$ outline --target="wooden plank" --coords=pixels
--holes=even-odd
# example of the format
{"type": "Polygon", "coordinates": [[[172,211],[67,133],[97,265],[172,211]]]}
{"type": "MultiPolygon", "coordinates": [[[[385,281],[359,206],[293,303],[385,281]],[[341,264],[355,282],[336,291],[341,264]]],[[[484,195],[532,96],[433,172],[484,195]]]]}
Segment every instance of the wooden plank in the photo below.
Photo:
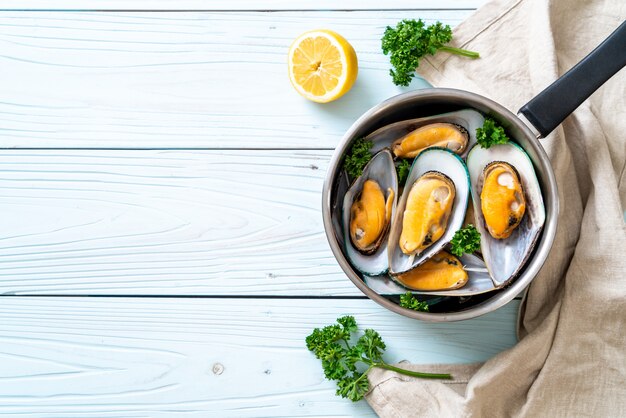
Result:
{"type": "Polygon", "coordinates": [[[210,0],[178,0],[174,2],[167,0],[91,0],[87,2],[79,0],[58,0],[52,3],[48,0],[22,0],[18,2],[7,0],[0,0],[0,10],[112,10],[204,10],[208,11],[231,10],[253,11],[258,10],[357,10],[432,9],[474,9],[483,4],[486,0],[387,0],[383,2],[370,0],[344,0],[340,2],[331,0],[299,1],[277,0],[232,0],[219,2],[210,0]]]}
{"type": "Polygon", "coordinates": [[[514,302],[496,312],[475,320],[445,324],[429,324],[407,319],[384,310],[368,300],[307,300],[100,298],[21,298],[2,297],[0,305],[0,414],[9,416],[84,417],[163,417],[183,414],[194,417],[294,417],[298,416],[375,417],[365,402],[353,403],[335,397],[333,383],[324,380],[319,363],[305,348],[304,339],[313,328],[330,324],[341,314],[353,314],[362,328],[370,327],[379,331],[388,346],[386,358],[390,363],[408,359],[415,363],[461,363],[485,360],[515,343],[514,322],[518,301],[514,302]]]}
{"type": "Polygon", "coordinates": [[[0,12],[0,75],[3,96],[0,102],[0,148],[204,148],[333,148],[346,130],[363,112],[384,99],[415,87],[400,88],[393,85],[388,74],[389,64],[379,45],[385,27],[405,18],[423,18],[429,22],[439,20],[455,26],[472,11],[412,11],[229,13],[150,13],[0,12]],[[360,59],[360,76],[351,92],[338,101],[327,105],[315,104],[300,97],[290,85],[287,74],[286,55],[291,41],[304,30],[326,27],[342,33],[354,46],[360,59]]]}
{"type": "Polygon", "coordinates": [[[75,294],[270,295],[362,295],[341,271],[328,247],[323,228],[321,212],[321,188],[331,151],[251,151],[47,150],[31,151],[5,150],[0,152],[0,266],[0,294],[75,294]]]}
{"type": "Polygon", "coordinates": [[[331,151],[282,151],[266,150],[246,151],[86,150],[0,150],[0,273],[0,294],[185,295],[362,296],[361,292],[348,280],[336,262],[327,244],[321,216],[321,189],[331,151]]]}

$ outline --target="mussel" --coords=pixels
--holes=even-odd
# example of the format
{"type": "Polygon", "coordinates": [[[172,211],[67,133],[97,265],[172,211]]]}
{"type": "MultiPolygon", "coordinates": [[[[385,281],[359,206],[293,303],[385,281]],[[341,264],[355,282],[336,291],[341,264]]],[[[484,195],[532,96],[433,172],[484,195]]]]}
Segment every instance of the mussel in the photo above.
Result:
{"type": "Polygon", "coordinates": [[[425,173],[414,182],[409,191],[403,216],[402,232],[399,241],[400,248],[404,254],[411,255],[419,254],[442,236],[446,229],[448,220],[452,210],[455,194],[455,186],[451,179],[444,174],[436,171],[430,171],[425,173]]]}
{"type": "Polygon", "coordinates": [[[409,290],[416,294],[446,296],[468,296],[480,294],[495,290],[495,287],[483,260],[479,257],[473,254],[464,254],[458,258],[468,275],[468,280],[463,286],[455,289],[437,290],[423,290],[409,289],[400,283],[396,276],[372,276],[364,275],[364,280],[367,286],[379,294],[384,295],[401,295],[405,293],[409,290]]]}
{"type": "Polygon", "coordinates": [[[426,291],[451,290],[463,287],[468,281],[468,275],[459,259],[444,251],[441,251],[416,268],[404,273],[395,276],[396,280],[406,287],[413,290],[426,291]]]}
{"type": "Polygon", "coordinates": [[[350,210],[350,238],[352,243],[356,249],[365,254],[370,254],[376,251],[385,237],[391,218],[392,207],[395,197],[394,189],[388,188],[386,193],[382,190],[376,180],[369,179],[364,182],[361,192],[355,197],[350,210]]]}
{"type": "Polygon", "coordinates": [[[391,226],[388,252],[390,274],[395,275],[412,270],[440,251],[444,246],[450,242],[454,234],[463,224],[469,196],[469,178],[467,169],[459,156],[447,149],[439,148],[429,148],[421,153],[414,161],[410,171],[391,226]]]}
{"type": "Polygon", "coordinates": [[[477,145],[470,150],[467,159],[467,165],[471,179],[472,196],[477,228],[481,234],[481,251],[488,269],[497,287],[503,286],[517,275],[531,254],[545,221],[545,210],[541,190],[530,158],[517,144],[511,143],[495,145],[485,149],[477,145]]]}
{"type": "Polygon", "coordinates": [[[355,180],[344,195],[342,218],[346,255],[355,268],[363,273],[373,275],[383,274],[388,270],[387,241],[389,229],[396,207],[398,191],[398,185],[397,176],[392,156],[388,149],[377,153],[364,168],[360,177],[355,180]]]}
{"type": "Polygon", "coordinates": [[[483,172],[484,181],[480,197],[482,214],[488,231],[494,239],[506,239],[520,223],[525,212],[526,203],[523,190],[517,170],[507,162],[495,161],[486,166],[483,172]]]}
{"type": "Polygon", "coordinates": [[[438,147],[447,148],[464,158],[468,151],[476,142],[476,129],[484,124],[484,116],[473,109],[463,109],[457,111],[436,115],[401,121],[386,125],[367,135],[366,139],[373,143],[372,153],[387,148],[395,149],[394,153],[397,157],[408,158],[414,158],[422,151],[430,147],[438,147]]]}
{"type": "Polygon", "coordinates": [[[465,150],[469,141],[469,133],[463,126],[450,123],[432,123],[420,127],[395,141],[392,145],[392,152],[396,157],[405,158],[414,158],[421,152],[426,149],[432,147],[439,147],[446,148],[457,154],[462,154],[465,150]]]}

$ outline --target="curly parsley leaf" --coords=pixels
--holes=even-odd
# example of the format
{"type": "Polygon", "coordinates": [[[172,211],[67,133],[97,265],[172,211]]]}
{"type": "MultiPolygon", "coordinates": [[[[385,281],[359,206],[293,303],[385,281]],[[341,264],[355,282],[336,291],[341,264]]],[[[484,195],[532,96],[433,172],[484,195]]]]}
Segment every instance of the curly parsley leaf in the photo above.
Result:
{"type": "Polygon", "coordinates": [[[415,71],[419,64],[419,60],[426,55],[433,55],[439,50],[472,58],[479,58],[479,53],[453,47],[445,46],[452,38],[452,31],[449,25],[443,25],[440,21],[427,27],[421,19],[415,20],[409,20],[405,19],[398,23],[394,29],[388,25],[382,38],[382,50],[385,55],[390,55],[390,61],[394,69],[389,70],[395,85],[408,86],[410,82],[415,76],[415,71]]]}
{"type": "Polygon", "coordinates": [[[340,396],[343,398],[347,398],[354,402],[361,400],[368,391],[369,389],[369,383],[366,377],[366,373],[355,373],[350,376],[340,380],[337,383],[337,388],[336,395],[340,396]]]}
{"type": "Polygon", "coordinates": [[[379,334],[375,330],[371,329],[366,329],[363,335],[358,340],[356,345],[361,348],[365,356],[369,359],[374,362],[382,361],[382,355],[386,348],[386,346],[379,334]]]}
{"type": "Polygon", "coordinates": [[[405,294],[400,296],[400,306],[405,308],[423,312],[429,312],[429,307],[428,303],[418,300],[409,290],[405,294]]]}
{"type": "Polygon", "coordinates": [[[398,184],[401,188],[405,184],[409,174],[411,166],[410,162],[406,159],[402,159],[399,164],[396,168],[398,180],[398,184]]]}
{"type": "Polygon", "coordinates": [[[481,236],[477,229],[472,225],[470,224],[465,227],[460,229],[455,233],[451,242],[451,253],[459,257],[466,253],[471,254],[480,249],[481,236]]]}
{"type": "Polygon", "coordinates": [[[492,146],[492,145],[508,143],[510,139],[506,134],[503,127],[497,124],[494,120],[490,118],[486,118],[482,127],[476,129],[476,138],[479,145],[483,148],[488,148],[492,146]]]}
{"type": "Polygon", "coordinates": [[[343,316],[345,317],[338,318],[337,321],[343,328],[344,333],[356,332],[357,328],[357,324],[355,318],[351,316],[343,316]]]}
{"type": "Polygon", "coordinates": [[[362,173],[363,169],[372,157],[370,150],[374,144],[364,138],[359,138],[353,144],[349,153],[345,158],[343,166],[351,179],[357,179],[362,173]]]}
{"type": "Polygon", "coordinates": [[[369,389],[367,374],[373,367],[377,367],[393,371],[410,376],[424,378],[451,379],[450,374],[436,374],[415,372],[399,368],[384,362],[383,356],[386,346],[378,332],[372,329],[366,329],[354,345],[350,343],[352,333],[357,331],[357,324],[353,316],[345,316],[337,319],[337,323],[323,328],[315,328],[311,334],[306,337],[306,346],[322,363],[322,367],[326,378],[337,382],[337,395],[355,402],[363,398],[369,389]]]}

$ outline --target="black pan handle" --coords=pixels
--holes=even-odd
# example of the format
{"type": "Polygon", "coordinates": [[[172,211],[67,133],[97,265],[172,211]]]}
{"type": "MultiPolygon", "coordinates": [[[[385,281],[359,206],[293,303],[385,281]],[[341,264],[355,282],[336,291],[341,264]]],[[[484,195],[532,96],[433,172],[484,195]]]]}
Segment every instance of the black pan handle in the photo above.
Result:
{"type": "Polygon", "coordinates": [[[586,99],[617,72],[626,65],[626,20],[604,41],[580,62],[522,107],[519,111],[534,126],[541,137],[545,137],[551,132],[586,99]]]}

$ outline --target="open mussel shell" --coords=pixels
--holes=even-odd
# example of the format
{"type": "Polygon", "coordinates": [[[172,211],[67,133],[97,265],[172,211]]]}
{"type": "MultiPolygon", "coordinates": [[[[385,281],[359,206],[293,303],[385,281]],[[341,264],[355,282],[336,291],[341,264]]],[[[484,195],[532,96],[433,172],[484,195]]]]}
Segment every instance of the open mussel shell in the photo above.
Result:
{"type": "Polygon", "coordinates": [[[401,138],[423,126],[435,123],[449,123],[461,126],[469,133],[469,142],[460,155],[464,158],[467,154],[470,148],[476,144],[476,129],[483,126],[484,118],[482,114],[472,109],[464,109],[462,110],[431,116],[401,121],[382,127],[368,135],[366,139],[373,143],[372,152],[387,148],[391,148],[393,142],[401,138]]]}
{"type": "MultiPolygon", "coordinates": [[[[333,228],[336,237],[342,248],[345,247],[344,234],[340,231],[343,231],[343,198],[337,198],[333,203],[331,209],[333,214],[332,218],[333,228]]],[[[346,171],[342,170],[339,175],[337,183],[337,196],[345,196],[350,186],[349,177],[346,171]]]]}
{"type": "Polygon", "coordinates": [[[414,161],[407,179],[404,191],[399,201],[392,221],[388,245],[389,269],[391,275],[404,273],[420,265],[426,260],[443,249],[443,247],[451,241],[455,233],[463,224],[469,198],[469,176],[466,167],[460,157],[447,149],[437,148],[429,148],[421,153],[414,161]],[[404,213],[411,187],[426,172],[438,172],[443,174],[453,182],[456,189],[452,208],[445,231],[440,238],[417,255],[411,256],[404,254],[399,244],[399,240],[402,233],[404,213]]]}
{"type": "Polygon", "coordinates": [[[458,289],[450,290],[428,291],[418,291],[409,289],[398,283],[389,276],[364,276],[364,280],[365,284],[380,295],[400,295],[410,291],[414,294],[430,295],[435,296],[470,296],[489,292],[496,289],[484,262],[480,257],[472,254],[465,254],[459,258],[464,268],[468,274],[468,281],[464,286],[458,289]]]}
{"type": "Polygon", "coordinates": [[[344,195],[342,219],[344,245],[347,257],[355,268],[364,274],[375,275],[383,274],[388,271],[387,240],[388,228],[383,232],[384,236],[379,240],[380,244],[372,251],[365,254],[354,247],[350,237],[350,220],[352,204],[362,191],[364,183],[370,179],[377,182],[384,194],[386,200],[390,188],[393,192],[392,215],[390,222],[393,222],[393,216],[396,211],[398,191],[398,181],[393,159],[389,150],[382,150],[373,156],[369,163],[364,167],[362,175],[356,179],[344,195]]]}
{"type": "Polygon", "coordinates": [[[521,147],[514,143],[509,143],[491,146],[487,149],[475,145],[470,151],[467,158],[467,166],[470,174],[472,197],[477,228],[481,234],[481,251],[488,269],[497,287],[502,287],[517,275],[531,254],[545,221],[545,210],[541,190],[531,160],[521,147]],[[494,239],[487,230],[481,207],[481,195],[484,178],[484,168],[495,160],[507,163],[515,168],[519,176],[526,201],[526,208],[525,213],[521,221],[508,238],[504,239],[494,239]]]}

